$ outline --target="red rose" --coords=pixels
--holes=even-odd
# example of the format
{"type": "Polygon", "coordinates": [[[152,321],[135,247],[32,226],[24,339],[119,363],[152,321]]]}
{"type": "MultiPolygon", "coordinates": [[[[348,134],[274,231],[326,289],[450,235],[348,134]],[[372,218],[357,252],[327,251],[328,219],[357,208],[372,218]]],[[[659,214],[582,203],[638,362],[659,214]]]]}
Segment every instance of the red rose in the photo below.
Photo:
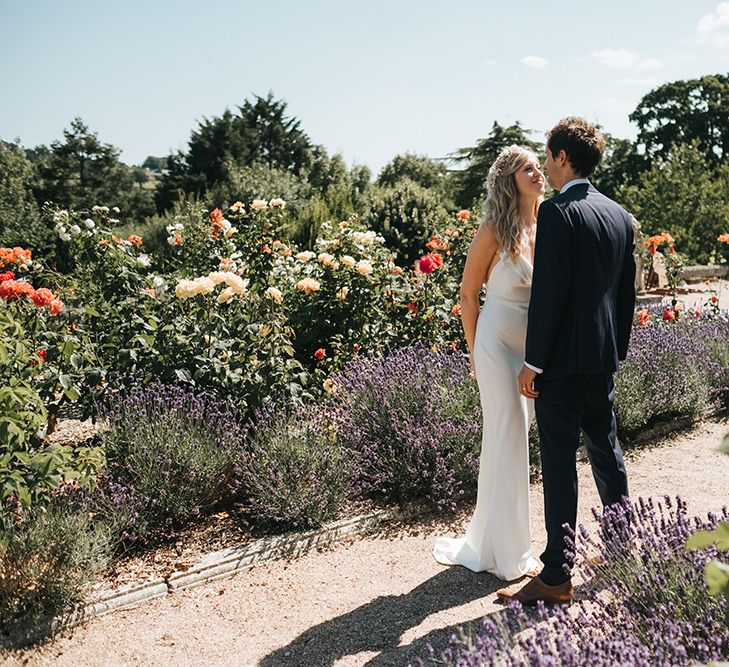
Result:
{"type": "Polygon", "coordinates": [[[15,279],[15,275],[13,271],[7,271],[1,274],[0,275],[0,283],[3,282],[10,280],[14,280],[15,279]]]}
{"type": "Polygon", "coordinates": [[[45,362],[46,358],[46,351],[45,349],[41,349],[37,351],[37,355],[45,362]]]}
{"type": "Polygon", "coordinates": [[[426,274],[430,274],[436,269],[443,265],[443,257],[438,253],[428,253],[419,259],[419,267],[420,271],[426,274]]]}
{"type": "Polygon", "coordinates": [[[223,219],[223,215],[221,209],[219,208],[215,208],[210,214],[210,218],[213,223],[221,223],[223,219]]]}
{"type": "Polygon", "coordinates": [[[671,309],[666,309],[663,313],[663,319],[667,321],[674,321],[676,316],[675,310],[671,309]]]}
{"type": "Polygon", "coordinates": [[[718,304],[719,300],[718,297],[714,296],[712,296],[711,299],[711,303],[714,305],[718,304]]]}
{"type": "Polygon", "coordinates": [[[319,348],[313,354],[314,358],[320,361],[324,359],[326,356],[326,349],[324,348],[319,348]]]}
{"type": "Polygon", "coordinates": [[[0,297],[5,298],[9,298],[15,296],[17,283],[14,279],[10,279],[0,282],[0,297]]]}

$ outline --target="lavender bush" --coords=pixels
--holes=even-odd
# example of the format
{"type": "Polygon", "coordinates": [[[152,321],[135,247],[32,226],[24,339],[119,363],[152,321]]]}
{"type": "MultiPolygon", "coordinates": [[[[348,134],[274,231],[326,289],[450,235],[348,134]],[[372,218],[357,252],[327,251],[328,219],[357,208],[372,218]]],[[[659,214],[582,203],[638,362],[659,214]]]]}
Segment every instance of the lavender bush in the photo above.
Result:
{"type": "Polygon", "coordinates": [[[427,659],[435,663],[465,667],[498,664],[527,667],[551,665],[604,667],[620,665],[662,667],[676,667],[729,657],[729,628],[725,622],[727,601],[722,597],[708,597],[703,576],[704,566],[717,552],[711,547],[689,553],[684,547],[686,536],[697,530],[710,528],[727,517],[726,507],[721,518],[711,514],[706,520],[688,517],[684,502],[666,498],[663,502],[643,501],[619,505],[596,514],[598,530],[595,536],[580,526],[578,548],[571,542],[568,547],[577,560],[579,573],[589,581],[582,589],[579,601],[569,607],[537,607],[536,614],[528,614],[514,601],[501,617],[487,617],[475,634],[454,639],[450,648],[436,659],[433,651],[427,659]],[[601,555],[600,565],[595,563],[595,554],[601,555]]]}
{"type": "Polygon", "coordinates": [[[249,510],[254,520],[261,524],[295,528],[308,528],[317,526],[335,517],[351,492],[350,481],[351,468],[336,442],[335,426],[329,415],[315,406],[291,408],[286,411],[274,410],[270,405],[259,408],[254,417],[248,436],[249,457],[243,470],[249,510]]]}
{"type": "MultiPolygon", "coordinates": [[[[659,419],[682,417],[696,418],[711,409],[725,406],[729,382],[729,325],[727,319],[687,316],[676,322],[660,321],[633,329],[628,356],[615,377],[617,395],[615,410],[621,430],[630,434],[659,419]]],[[[663,311],[654,309],[651,317],[655,321],[663,311]]]]}
{"type": "Polygon", "coordinates": [[[125,542],[147,537],[196,517],[217,504],[227,500],[240,491],[245,454],[243,448],[245,429],[234,414],[224,408],[218,399],[189,387],[154,383],[111,399],[107,416],[111,428],[102,435],[109,467],[96,502],[117,528],[125,542]]]}
{"type": "Polygon", "coordinates": [[[107,526],[79,508],[77,502],[63,494],[57,494],[46,501],[45,506],[36,506],[18,515],[16,522],[8,523],[0,536],[0,627],[4,629],[27,629],[30,623],[46,615],[56,614],[69,608],[81,599],[84,586],[92,582],[108,563],[112,549],[112,537],[107,526]]]}
{"type": "Polygon", "coordinates": [[[335,391],[331,409],[336,419],[339,442],[355,464],[355,491],[362,496],[397,502],[423,497],[438,507],[453,508],[457,499],[474,487],[482,429],[482,419],[476,383],[468,376],[468,362],[461,354],[442,351],[432,351],[420,345],[399,350],[385,357],[366,357],[353,361],[334,380],[335,391]]]}

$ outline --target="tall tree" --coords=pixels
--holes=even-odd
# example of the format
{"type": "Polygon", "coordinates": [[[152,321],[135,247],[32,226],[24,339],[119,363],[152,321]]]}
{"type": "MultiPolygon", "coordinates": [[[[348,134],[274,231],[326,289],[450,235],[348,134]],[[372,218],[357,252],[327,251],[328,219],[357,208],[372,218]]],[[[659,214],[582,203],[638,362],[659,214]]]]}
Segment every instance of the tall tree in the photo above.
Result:
{"type": "Polygon", "coordinates": [[[458,165],[466,165],[462,169],[453,173],[456,185],[456,203],[463,207],[470,207],[480,202],[485,196],[485,184],[489,169],[501,151],[506,147],[513,144],[521,145],[530,148],[536,152],[541,150],[541,145],[529,139],[529,135],[532,131],[523,129],[518,121],[507,127],[501,126],[498,122],[494,122],[490,133],[484,138],[479,140],[474,147],[460,149],[451,156],[453,161],[458,165]]]}
{"type": "Polygon", "coordinates": [[[312,162],[312,143],[303,131],[299,120],[286,114],[287,104],[284,100],[275,100],[270,92],[266,98],[255,96],[254,101],[245,101],[236,114],[226,109],[221,116],[203,120],[192,133],[186,153],[180,152],[168,158],[167,168],[158,191],[158,204],[160,208],[168,208],[181,192],[203,195],[214,186],[225,182],[231,175],[231,168],[243,168],[258,164],[274,170],[283,170],[299,176],[312,162]]]}
{"type": "Polygon", "coordinates": [[[377,184],[383,186],[394,186],[400,181],[407,178],[427,189],[433,190],[446,199],[452,199],[450,174],[444,164],[426,156],[409,153],[405,153],[394,157],[381,171],[377,180],[377,184]]]}
{"type": "Polygon", "coordinates": [[[648,160],[645,155],[638,152],[635,144],[629,140],[617,138],[603,131],[603,135],[606,142],[606,149],[602,160],[590,179],[598,190],[610,198],[615,199],[619,188],[637,183],[640,174],[649,167],[648,160]]]}
{"type": "Polygon", "coordinates": [[[716,74],[690,80],[682,80],[662,85],[644,96],[629,117],[638,125],[639,131],[637,142],[649,157],[667,157],[675,144],[688,144],[695,141],[711,166],[716,166],[729,156],[729,75],[716,74]]]}
{"type": "Polygon", "coordinates": [[[39,177],[36,189],[36,196],[40,202],[50,201],[62,206],[77,209],[89,209],[95,204],[121,207],[123,216],[139,221],[155,212],[151,192],[135,186],[133,171],[119,159],[120,151],[113,145],[101,142],[96,134],[79,118],[75,118],[68,129],[63,131],[64,139],[52,142],[49,150],[42,146],[33,151],[39,177]]]}
{"type": "Polygon", "coordinates": [[[714,259],[718,249],[717,236],[729,230],[729,166],[721,165],[714,170],[710,169],[708,162],[698,143],[674,145],[667,157],[654,159],[649,170],[642,173],[636,184],[619,188],[616,199],[639,220],[644,234],[651,235],[667,231],[675,238],[677,250],[687,254],[693,263],[706,263],[714,259]]]}
{"type": "Polygon", "coordinates": [[[12,246],[19,245],[28,246],[36,252],[42,245],[41,251],[51,245],[50,230],[44,229],[40,221],[39,210],[32,191],[36,175],[34,167],[22,148],[15,143],[0,141],[0,246],[12,246]]]}

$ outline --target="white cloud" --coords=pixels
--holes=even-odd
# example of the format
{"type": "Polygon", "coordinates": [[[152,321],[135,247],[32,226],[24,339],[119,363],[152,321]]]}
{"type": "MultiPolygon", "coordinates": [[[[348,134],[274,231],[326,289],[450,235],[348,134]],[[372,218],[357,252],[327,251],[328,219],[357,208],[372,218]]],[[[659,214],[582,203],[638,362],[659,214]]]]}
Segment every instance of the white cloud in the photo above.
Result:
{"type": "Polygon", "coordinates": [[[660,81],[655,77],[625,77],[627,78],[616,79],[614,83],[621,85],[645,87],[654,87],[658,85],[660,81]]]}
{"type": "Polygon", "coordinates": [[[642,71],[659,69],[663,66],[662,62],[654,58],[642,58],[638,53],[624,49],[614,49],[609,48],[592,52],[592,57],[602,64],[611,67],[621,69],[633,69],[642,71]]]}
{"type": "Polygon", "coordinates": [[[722,2],[717,5],[714,11],[702,17],[699,21],[696,28],[701,43],[708,43],[719,49],[729,49],[729,2],[722,2]]]}
{"type": "Polygon", "coordinates": [[[593,52],[593,57],[601,63],[611,67],[620,68],[629,68],[634,66],[638,61],[639,57],[637,53],[623,49],[608,49],[593,52]]]}
{"type": "Polygon", "coordinates": [[[608,97],[598,100],[597,105],[599,109],[607,114],[624,116],[632,112],[636,105],[613,97],[608,97]]]}
{"type": "Polygon", "coordinates": [[[547,60],[541,57],[537,56],[530,55],[521,59],[521,63],[526,66],[534,68],[542,68],[549,64],[547,60]]]}
{"type": "Polygon", "coordinates": [[[640,71],[655,70],[663,68],[663,64],[660,60],[653,58],[646,58],[638,63],[635,68],[640,71]]]}

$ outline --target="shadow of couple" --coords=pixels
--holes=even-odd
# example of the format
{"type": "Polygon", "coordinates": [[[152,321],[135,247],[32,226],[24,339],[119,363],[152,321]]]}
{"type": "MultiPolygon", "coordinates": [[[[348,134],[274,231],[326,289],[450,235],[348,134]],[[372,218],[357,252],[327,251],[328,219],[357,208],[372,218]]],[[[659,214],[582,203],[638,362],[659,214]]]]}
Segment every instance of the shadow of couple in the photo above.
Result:
{"type": "Polygon", "coordinates": [[[454,634],[474,632],[480,625],[482,613],[472,619],[432,631],[404,645],[400,645],[404,634],[420,625],[430,615],[469,603],[477,599],[492,595],[504,585],[503,581],[487,573],[474,573],[462,567],[447,567],[441,572],[420,584],[406,594],[381,596],[347,613],[323,622],[305,631],[288,644],[270,653],[260,660],[259,667],[297,666],[322,667],[333,665],[340,659],[362,653],[377,653],[365,663],[370,667],[383,667],[387,665],[406,665],[418,657],[427,658],[429,644],[439,654],[448,646],[454,634]]]}

